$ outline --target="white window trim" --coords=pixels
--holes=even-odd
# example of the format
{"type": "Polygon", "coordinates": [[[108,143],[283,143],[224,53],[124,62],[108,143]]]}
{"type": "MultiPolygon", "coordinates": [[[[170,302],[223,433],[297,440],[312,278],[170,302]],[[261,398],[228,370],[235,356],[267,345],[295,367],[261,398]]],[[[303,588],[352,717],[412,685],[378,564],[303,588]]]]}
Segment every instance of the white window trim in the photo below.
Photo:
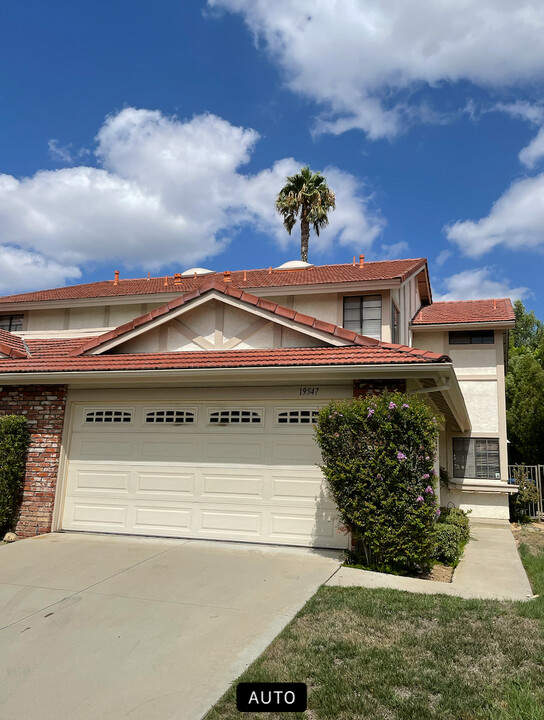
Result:
{"type": "Polygon", "coordinates": [[[209,407],[207,410],[207,427],[231,427],[238,428],[242,427],[246,428],[263,428],[265,425],[265,408],[261,407],[232,405],[220,407],[209,407]],[[229,412],[233,411],[242,411],[255,412],[259,414],[259,422],[250,422],[246,423],[238,422],[212,422],[211,418],[214,413],[229,412]]]}
{"type": "Polygon", "coordinates": [[[285,412],[298,412],[302,411],[319,412],[319,408],[315,406],[291,406],[287,407],[274,407],[274,426],[283,428],[288,427],[294,428],[295,427],[315,427],[316,423],[311,421],[308,423],[296,422],[298,423],[283,422],[279,422],[279,414],[285,412]]]}
{"type": "Polygon", "coordinates": [[[198,422],[198,411],[196,407],[182,406],[177,405],[175,406],[151,406],[143,408],[142,423],[143,427],[158,426],[165,426],[186,425],[194,428],[198,422]],[[148,413],[163,412],[169,412],[167,411],[178,412],[192,413],[194,418],[192,422],[175,421],[152,422],[148,422],[147,417],[148,413]]]}
{"type": "Polygon", "coordinates": [[[82,425],[87,427],[92,426],[125,426],[134,424],[135,414],[135,408],[105,407],[96,407],[90,408],[88,407],[83,409],[82,425]],[[113,421],[109,422],[103,420],[99,421],[94,420],[90,421],[86,420],[89,413],[95,413],[97,412],[121,412],[130,414],[130,420],[113,421]]]}

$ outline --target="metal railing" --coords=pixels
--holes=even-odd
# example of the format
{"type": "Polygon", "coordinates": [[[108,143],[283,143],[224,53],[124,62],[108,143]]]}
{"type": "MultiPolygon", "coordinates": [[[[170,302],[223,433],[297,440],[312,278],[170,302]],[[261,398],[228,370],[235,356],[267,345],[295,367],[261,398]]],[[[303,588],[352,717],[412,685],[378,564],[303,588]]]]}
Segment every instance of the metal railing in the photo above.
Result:
{"type": "Polygon", "coordinates": [[[535,484],[538,490],[539,498],[537,502],[528,504],[527,516],[544,520],[544,465],[509,465],[507,470],[512,483],[514,479],[519,479],[523,478],[532,480],[535,484]]]}

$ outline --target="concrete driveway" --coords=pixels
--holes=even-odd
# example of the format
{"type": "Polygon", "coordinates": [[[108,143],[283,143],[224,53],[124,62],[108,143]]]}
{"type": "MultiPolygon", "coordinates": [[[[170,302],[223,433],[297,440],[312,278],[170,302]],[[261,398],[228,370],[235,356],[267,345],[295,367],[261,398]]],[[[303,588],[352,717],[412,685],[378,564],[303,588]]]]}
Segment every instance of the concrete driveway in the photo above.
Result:
{"type": "Polygon", "coordinates": [[[208,542],[55,533],[0,547],[0,719],[79,720],[182,720],[202,717],[240,672],[255,659],[305,602],[339,567],[339,552],[208,542]]]}

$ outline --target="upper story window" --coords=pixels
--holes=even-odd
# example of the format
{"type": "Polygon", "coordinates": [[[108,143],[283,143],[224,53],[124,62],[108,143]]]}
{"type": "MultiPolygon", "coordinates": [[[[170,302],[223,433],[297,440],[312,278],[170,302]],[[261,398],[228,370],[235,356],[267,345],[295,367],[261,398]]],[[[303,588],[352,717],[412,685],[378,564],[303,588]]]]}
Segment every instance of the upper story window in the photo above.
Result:
{"type": "Polygon", "coordinates": [[[343,327],[361,334],[381,340],[381,295],[366,295],[362,296],[350,296],[344,297],[343,316],[343,327]]]}
{"type": "Polygon", "coordinates": [[[0,315],[0,329],[12,332],[22,331],[23,327],[23,322],[24,314],[18,314],[16,315],[0,315]]]}
{"type": "Polygon", "coordinates": [[[494,344],[494,330],[475,330],[473,331],[449,331],[449,345],[464,344],[494,344]]]}
{"type": "Polygon", "coordinates": [[[397,307],[393,301],[392,306],[392,328],[391,326],[392,343],[396,344],[400,343],[400,313],[397,307]]]}

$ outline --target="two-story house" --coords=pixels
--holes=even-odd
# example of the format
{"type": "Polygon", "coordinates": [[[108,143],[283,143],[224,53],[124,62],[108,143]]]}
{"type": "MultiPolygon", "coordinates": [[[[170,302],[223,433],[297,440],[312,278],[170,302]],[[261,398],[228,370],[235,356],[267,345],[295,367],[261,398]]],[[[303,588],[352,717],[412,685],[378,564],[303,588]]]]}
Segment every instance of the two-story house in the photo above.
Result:
{"type": "Polygon", "coordinates": [[[438,464],[449,472],[450,488],[442,488],[441,502],[473,510],[473,516],[508,517],[508,501],[504,374],[507,332],[515,324],[511,303],[507,299],[433,303],[426,259],[366,262],[362,255],[348,264],[320,266],[294,261],[276,268],[218,273],[198,267],[162,278],[121,279],[117,271],[110,280],[0,298],[0,413],[26,413],[32,432],[24,496],[17,531],[24,536],[58,529],[230,540],[325,547],[346,547],[349,540],[339,527],[337,512],[323,484],[313,426],[318,408],[333,398],[349,398],[389,387],[424,396],[445,419],[440,429],[438,464]]]}

